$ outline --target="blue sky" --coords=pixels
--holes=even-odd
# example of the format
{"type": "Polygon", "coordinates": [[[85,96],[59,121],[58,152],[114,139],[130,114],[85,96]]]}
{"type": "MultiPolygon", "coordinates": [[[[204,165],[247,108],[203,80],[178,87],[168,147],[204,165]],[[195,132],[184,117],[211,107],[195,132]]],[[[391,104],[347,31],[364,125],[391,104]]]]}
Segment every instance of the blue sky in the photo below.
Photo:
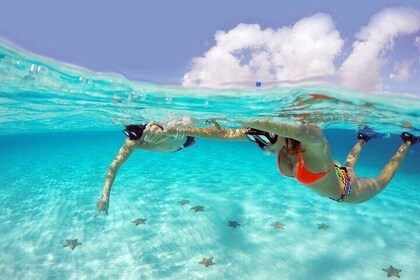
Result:
{"type": "Polygon", "coordinates": [[[420,26],[419,1],[332,1],[280,1],[270,0],[252,1],[224,0],[202,1],[190,0],[168,1],[129,1],[79,0],[67,1],[41,0],[37,1],[5,0],[0,11],[0,36],[9,41],[31,52],[98,71],[120,73],[130,79],[160,83],[219,88],[228,87],[245,87],[261,79],[265,84],[290,85],[306,83],[319,84],[337,84],[363,91],[376,91],[380,90],[417,93],[419,81],[420,26]]]}

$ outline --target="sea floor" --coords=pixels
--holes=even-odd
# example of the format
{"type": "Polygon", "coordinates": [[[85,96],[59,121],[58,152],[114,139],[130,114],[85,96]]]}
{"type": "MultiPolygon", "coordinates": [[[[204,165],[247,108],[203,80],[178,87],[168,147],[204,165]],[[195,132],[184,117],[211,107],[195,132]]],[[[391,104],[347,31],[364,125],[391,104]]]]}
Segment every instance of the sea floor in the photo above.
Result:
{"type": "MultiPolygon", "coordinates": [[[[135,152],[120,170],[112,190],[108,217],[103,214],[95,218],[97,200],[101,194],[107,169],[125,138],[119,132],[96,132],[9,136],[0,136],[0,240],[0,275],[4,279],[389,279],[383,269],[392,266],[401,270],[401,279],[415,279],[420,273],[420,234],[419,147],[414,146],[394,179],[382,193],[368,202],[358,205],[340,204],[317,195],[291,179],[282,176],[278,173],[274,156],[265,156],[251,143],[232,143],[198,140],[195,146],[173,154],[135,152]],[[63,246],[68,239],[77,239],[81,244],[73,250],[63,246]],[[207,267],[199,262],[211,256],[215,264],[207,267]],[[131,222],[138,218],[148,219],[138,226],[131,222]],[[205,211],[195,212],[189,208],[202,205],[205,211]],[[235,228],[228,226],[228,221],[236,221],[241,225],[235,228]],[[278,222],[284,227],[277,230],[271,225],[278,222]],[[183,206],[178,202],[185,199],[190,203],[183,206]],[[318,224],[326,224],[328,229],[319,228],[318,224]]],[[[394,136],[389,139],[382,139],[364,149],[357,169],[365,176],[377,176],[380,170],[400,144],[398,137],[394,136]]],[[[327,133],[334,153],[341,162],[354,143],[354,131],[334,131],[327,133]]]]}

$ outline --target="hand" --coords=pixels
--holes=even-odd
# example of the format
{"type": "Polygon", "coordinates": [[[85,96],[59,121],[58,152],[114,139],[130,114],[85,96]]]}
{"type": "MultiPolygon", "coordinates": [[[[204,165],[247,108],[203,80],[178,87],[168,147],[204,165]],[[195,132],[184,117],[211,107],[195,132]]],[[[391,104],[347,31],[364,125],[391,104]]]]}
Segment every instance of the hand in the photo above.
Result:
{"type": "Polygon", "coordinates": [[[151,122],[147,124],[145,130],[144,128],[143,134],[141,140],[145,142],[156,144],[158,144],[166,139],[163,138],[165,138],[163,134],[162,135],[163,130],[162,126],[159,124],[155,122],[151,122]]]}
{"type": "Polygon", "coordinates": [[[205,121],[206,124],[214,125],[215,126],[217,130],[221,130],[222,129],[220,125],[217,121],[216,119],[212,118],[205,121]]]}
{"type": "Polygon", "coordinates": [[[159,137],[166,136],[174,136],[178,134],[177,128],[178,126],[174,123],[166,125],[162,125],[158,123],[154,122],[150,122],[146,127],[143,133],[144,137],[145,137],[149,140],[154,140],[159,137]],[[145,134],[149,134],[147,138],[145,134]],[[153,136],[151,135],[150,134],[153,134],[153,136]],[[163,126],[163,131],[162,129],[163,126]]]}
{"type": "Polygon", "coordinates": [[[102,195],[98,201],[97,202],[97,206],[98,210],[95,216],[93,217],[95,218],[99,215],[101,211],[104,211],[107,216],[108,214],[109,202],[109,198],[103,195],[102,195]]]}
{"type": "Polygon", "coordinates": [[[174,126],[165,126],[163,131],[157,133],[161,133],[168,136],[174,136],[174,138],[177,134],[178,136],[178,128],[174,126]]]}

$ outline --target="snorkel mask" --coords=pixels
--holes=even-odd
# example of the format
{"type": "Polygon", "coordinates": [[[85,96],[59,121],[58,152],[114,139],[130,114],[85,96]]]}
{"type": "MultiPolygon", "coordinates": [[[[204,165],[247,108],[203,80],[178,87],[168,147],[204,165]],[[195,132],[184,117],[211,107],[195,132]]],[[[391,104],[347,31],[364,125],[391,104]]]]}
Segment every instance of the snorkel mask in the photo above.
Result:
{"type": "Polygon", "coordinates": [[[146,126],[144,125],[128,125],[127,124],[126,129],[123,130],[124,135],[126,135],[131,140],[137,140],[141,138],[144,130],[146,126]]]}
{"type": "Polygon", "coordinates": [[[250,141],[254,142],[264,151],[265,151],[265,147],[273,144],[277,141],[278,137],[278,136],[272,133],[267,132],[260,130],[252,128],[249,128],[245,133],[245,134],[250,141]]]}

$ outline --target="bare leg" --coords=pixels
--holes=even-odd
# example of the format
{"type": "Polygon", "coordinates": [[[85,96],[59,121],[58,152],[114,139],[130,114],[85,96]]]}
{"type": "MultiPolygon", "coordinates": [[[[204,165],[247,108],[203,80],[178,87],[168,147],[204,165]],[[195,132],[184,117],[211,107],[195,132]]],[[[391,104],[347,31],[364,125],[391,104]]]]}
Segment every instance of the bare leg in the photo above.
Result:
{"type": "Polygon", "coordinates": [[[352,178],[352,186],[353,184],[352,192],[349,198],[348,202],[353,203],[359,203],[368,200],[376,195],[381,192],[395,175],[407,152],[409,147],[411,146],[411,142],[404,142],[398,150],[387,164],[383,169],[381,173],[377,178],[373,179],[356,178],[352,178]]]}
{"type": "Polygon", "coordinates": [[[409,142],[404,142],[388,163],[383,169],[379,177],[375,179],[380,182],[385,187],[394,176],[396,173],[400,165],[405,157],[406,153],[411,145],[411,143],[409,142]]]}
{"type": "Polygon", "coordinates": [[[349,167],[354,169],[358,158],[361,151],[362,147],[366,142],[363,140],[359,140],[355,145],[348,155],[345,162],[345,167],[349,167]]]}

